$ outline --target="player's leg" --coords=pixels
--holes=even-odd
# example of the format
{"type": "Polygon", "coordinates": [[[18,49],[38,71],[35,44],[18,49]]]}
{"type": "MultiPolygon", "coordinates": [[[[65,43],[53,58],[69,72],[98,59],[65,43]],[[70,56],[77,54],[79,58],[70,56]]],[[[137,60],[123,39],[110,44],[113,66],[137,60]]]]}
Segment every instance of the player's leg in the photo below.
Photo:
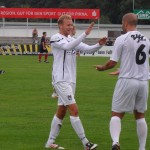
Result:
{"type": "Polygon", "coordinates": [[[119,139],[121,131],[121,119],[123,118],[124,114],[125,113],[122,113],[112,112],[112,116],[110,122],[110,134],[113,142],[112,145],[112,150],[119,150],[120,148],[119,139]]]}
{"type": "Polygon", "coordinates": [[[70,114],[70,121],[72,126],[79,137],[82,141],[84,145],[87,143],[88,143],[88,141],[86,137],[85,138],[85,133],[80,119],[78,115],[78,108],[76,103],[74,104],[68,105],[67,107],[70,114]]]}
{"type": "Polygon", "coordinates": [[[112,150],[118,150],[120,149],[119,140],[120,135],[121,131],[121,119],[122,119],[124,115],[124,113],[120,113],[125,111],[121,110],[121,108],[123,106],[119,106],[119,104],[123,103],[121,102],[123,99],[122,100],[123,94],[124,91],[123,91],[121,86],[123,85],[123,81],[119,79],[117,82],[114,92],[112,102],[112,116],[110,120],[109,129],[112,141],[112,150]]]}
{"type": "Polygon", "coordinates": [[[38,61],[41,62],[42,57],[42,53],[40,52],[38,55],[38,61]]]}
{"type": "Polygon", "coordinates": [[[74,97],[76,86],[77,85],[72,83],[68,86],[70,86],[70,90],[72,94],[71,94],[74,100],[75,101],[70,104],[68,105],[67,106],[70,116],[70,121],[73,128],[78,136],[81,140],[84,146],[85,145],[89,142],[87,139],[85,135],[84,129],[81,121],[78,115],[78,107],[76,103],[74,97]]]}
{"type": "MultiPolygon", "coordinates": [[[[59,82],[61,83],[54,84],[54,87],[58,95],[58,105],[59,104],[62,104],[60,103],[64,104],[64,106],[66,106],[70,114],[70,118],[71,124],[73,128],[81,140],[84,146],[87,146],[85,145],[89,143],[87,142],[89,142],[85,136],[84,130],[80,119],[78,115],[78,109],[74,96],[75,90],[75,86],[76,88],[75,84],[71,83],[63,82],[59,82]],[[61,101],[61,103],[59,102],[60,99],[61,101]]],[[[88,146],[92,147],[91,148],[91,150],[94,149],[95,146],[98,146],[90,143],[89,144],[88,146]]]]}
{"type": "MultiPolygon", "coordinates": [[[[70,114],[70,121],[73,128],[78,136],[81,140],[85,149],[88,150],[92,150],[96,148],[97,146],[97,144],[92,144],[94,143],[89,142],[85,135],[85,132],[81,121],[78,114],[78,107],[76,103],[72,103],[72,104],[67,105],[68,110],[70,114]]],[[[74,84],[69,85],[71,86],[72,93],[73,97],[74,97],[76,85],[74,84]]]]}
{"type": "Polygon", "coordinates": [[[135,100],[135,93],[137,93],[136,83],[134,83],[134,81],[127,79],[119,79],[117,82],[114,92],[113,96],[112,105],[112,117],[110,121],[110,134],[113,142],[112,145],[112,150],[118,150],[119,148],[119,139],[121,131],[121,120],[123,117],[125,112],[133,112],[134,108],[135,100]]]}
{"type": "MultiPolygon", "coordinates": [[[[64,118],[66,114],[67,108],[64,104],[63,100],[64,96],[63,90],[65,86],[64,87],[63,83],[58,83],[53,85],[58,95],[59,95],[58,100],[58,108],[55,115],[54,116],[51,124],[51,128],[48,140],[45,146],[45,147],[50,148],[58,148],[58,144],[54,144],[55,140],[59,133],[60,129],[62,125],[63,118],[64,118]]],[[[59,148],[63,148],[61,147],[59,147],[59,148]]]]}
{"type": "Polygon", "coordinates": [[[70,114],[70,121],[73,128],[80,139],[82,141],[83,145],[84,146],[86,150],[91,150],[96,148],[97,146],[97,144],[92,144],[94,143],[89,142],[85,135],[85,132],[81,121],[78,115],[78,108],[76,103],[74,104],[68,105],[67,107],[70,114]]]}
{"type": "Polygon", "coordinates": [[[137,133],[139,141],[139,150],[145,150],[146,143],[147,137],[147,124],[146,122],[144,113],[147,109],[148,92],[149,91],[148,88],[149,84],[148,81],[139,81],[139,88],[136,99],[135,106],[135,111],[134,111],[137,127],[137,133]]]}
{"type": "Polygon", "coordinates": [[[60,129],[62,125],[62,121],[66,114],[66,112],[67,108],[65,106],[61,105],[59,106],[58,107],[56,114],[55,114],[51,123],[51,127],[49,137],[47,142],[45,146],[47,148],[56,148],[63,149],[63,147],[58,146],[58,145],[53,143],[55,143],[55,140],[58,135],[60,131],[60,129]]]}
{"type": "Polygon", "coordinates": [[[47,63],[48,63],[48,59],[47,61],[48,57],[48,50],[45,50],[45,58],[44,62],[47,63]]]}
{"type": "Polygon", "coordinates": [[[139,150],[145,150],[146,143],[147,137],[147,125],[144,115],[144,113],[140,113],[136,111],[134,112],[137,126],[137,133],[139,141],[139,150]]]}

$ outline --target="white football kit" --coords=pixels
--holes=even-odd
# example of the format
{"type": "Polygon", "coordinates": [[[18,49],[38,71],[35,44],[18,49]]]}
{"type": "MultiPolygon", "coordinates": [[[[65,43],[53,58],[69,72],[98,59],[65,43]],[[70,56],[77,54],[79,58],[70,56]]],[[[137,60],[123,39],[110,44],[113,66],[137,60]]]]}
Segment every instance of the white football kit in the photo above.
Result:
{"type": "Polygon", "coordinates": [[[60,33],[56,33],[58,34],[53,35],[50,40],[53,56],[54,57],[52,75],[52,82],[54,87],[56,91],[59,96],[58,101],[58,105],[66,105],[70,104],[75,103],[74,94],[75,90],[76,78],[76,51],[83,51],[94,52],[100,49],[101,45],[100,47],[99,43],[90,46],[86,44],[82,43],[82,39],[83,41],[86,37],[86,34],[84,33],[82,34],[77,38],[76,39],[70,36],[66,37],[60,34],[60,33]],[[73,84],[74,84],[74,86],[70,85],[73,84]],[[70,90],[66,90],[67,89],[68,89],[70,90]],[[72,88],[72,92],[71,90],[72,88]]]}
{"type": "Polygon", "coordinates": [[[119,36],[116,40],[114,44],[114,49],[112,55],[110,59],[111,60],[118,62],[120,59],[120,68],[118,80],[115,89],[113,97],[112,106],[112,111],[119,112],[130,112],[134,110],[136,110],[139,112],[143,112],[147,109],[148,89],[148,84],[149,64],[149,59],[150,41],[143,35],[138,31],[130,31],[123,35],[119,36]]]}

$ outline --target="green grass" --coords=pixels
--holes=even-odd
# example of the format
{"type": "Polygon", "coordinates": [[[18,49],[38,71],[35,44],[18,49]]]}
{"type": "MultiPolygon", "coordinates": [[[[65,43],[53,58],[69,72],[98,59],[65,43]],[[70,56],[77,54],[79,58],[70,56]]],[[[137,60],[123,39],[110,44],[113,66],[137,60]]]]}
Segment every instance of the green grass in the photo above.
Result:
{"type": "MultiPolygon", "coordinates": [[[[37,56],[0,56],[0,69],[6,70],[5,74],[0,75],[0,146],[0,150],[44,150],[44,146],[49,134],[50,124],[53,116],[56,110],[57,101],[52,99],[51,98],[52,89],[51,84],[51,79],[52,57],[49,57],[50,64],[42,63],[38,63],[37,56]]],[[[111,139],[109,133],[109,122],[111,114],[111,101],[114,88],[117,80],[117,76],[111,76],[107,74],[115,69],[103,72],[99,72],[94,69],[92,65],[105,63],[109,58],[91,57],[77,57],[77,82],[76,99],[79,109],[79,114],[86,132],[86,136],[93,142],[98,143],[99,147],[98,149],[107,150],[111,148],[111,139]]],[[[122,150],[138,150],[138,140],[136,134],[136,126],[133,115],[127,114],[122,122],[122,130],[120,140],[122,150]]],[[[82,144],[73,130],[70,124],[69,116],[67,115],[65,119],[59,136],[56,142],[63,146],[68,150],[83,150],[82,144]]],[[[148,109],[146,115],[148,126],[150,126],[150,112],[148,109]]],[[[150,150],[150,143],[147,142],[147,150],[150,150]]],[[[150,135],[148,135],[148,141],[150,140],[150,135]]]]}

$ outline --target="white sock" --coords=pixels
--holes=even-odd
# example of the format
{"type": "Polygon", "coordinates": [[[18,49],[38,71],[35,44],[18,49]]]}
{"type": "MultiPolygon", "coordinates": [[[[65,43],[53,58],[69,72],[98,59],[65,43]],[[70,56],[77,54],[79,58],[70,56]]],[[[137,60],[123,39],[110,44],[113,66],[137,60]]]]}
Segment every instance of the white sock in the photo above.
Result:
{"type": "Polygon", "coordinates": [[[113,116],[110,121],[110,132],[113,143],[114,144],[118,142],[119,144],[119,140],[121,129],[121,119],[119,117],[115,116],[113,116]]]}
{"type": "Polygon", "coordinates": [[[74,129],[77,135],[78,135],[82,142],[84,146],[89,142],[85,136],[85,135],[84,131],[83,126],[79,117],[70,116],[70,119],[72,126],[74,129]]]}
{"type": "Polygon", "coordinates": [[[62,124],[62,120],[61,120],[55,115],[53,118],[52,122],[51,123],[51,129],[47,143],[47,145],[50,145],[55,142],[55,140],[58,135],[62,124]]]}
{"type": "Polygon", "coordinates": [[[147,124],[145,120],[145,118],[140,119],[136,120],[137,124],[137,133],[139,141],[139,150],[145,150],[147,136],[147,132],[148,128],[147,130],[147,124]]]}

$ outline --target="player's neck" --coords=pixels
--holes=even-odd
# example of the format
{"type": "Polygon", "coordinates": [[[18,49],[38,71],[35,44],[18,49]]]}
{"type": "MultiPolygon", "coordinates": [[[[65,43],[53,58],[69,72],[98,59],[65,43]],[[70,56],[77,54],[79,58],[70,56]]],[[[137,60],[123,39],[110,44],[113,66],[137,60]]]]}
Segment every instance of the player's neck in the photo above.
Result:
{"type": "Polygon", "coordinates": [[[127,29],[127,32],[134,31],[138,30],[135,28],[137,27],[131,27],[127,29]]]}
{"type": "Polygon", "coordinates": [[[60,31],[59,33],[62,35],[66,37],[68,37],[68,34],[66,34],[60,31]]]}

